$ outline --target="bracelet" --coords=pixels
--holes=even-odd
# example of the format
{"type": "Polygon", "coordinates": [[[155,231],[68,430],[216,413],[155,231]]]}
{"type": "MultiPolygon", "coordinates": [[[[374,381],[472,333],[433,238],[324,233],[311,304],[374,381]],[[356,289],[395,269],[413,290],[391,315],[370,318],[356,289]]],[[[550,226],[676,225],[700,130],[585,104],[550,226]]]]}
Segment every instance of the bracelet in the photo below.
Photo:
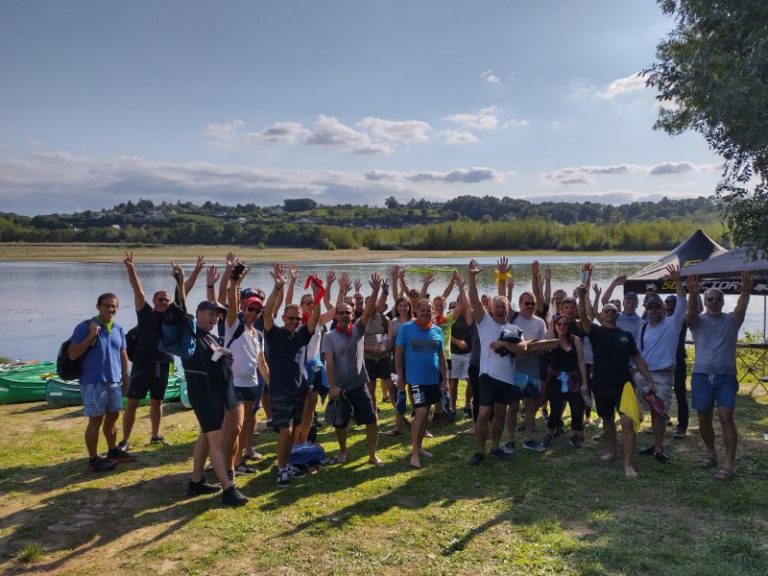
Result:
{"type": "Polygon", "coordinates": [[[206,285],[207,288],[214,288],[214,285],[206,285]]]}

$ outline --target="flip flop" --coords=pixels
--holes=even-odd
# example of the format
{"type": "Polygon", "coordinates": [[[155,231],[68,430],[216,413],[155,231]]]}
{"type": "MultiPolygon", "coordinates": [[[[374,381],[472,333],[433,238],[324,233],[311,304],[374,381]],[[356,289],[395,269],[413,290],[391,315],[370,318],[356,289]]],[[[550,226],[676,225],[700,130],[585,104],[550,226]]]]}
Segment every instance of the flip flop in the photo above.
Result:
{"type": "Polygon", "coordinates": [[[392,429],[382,434],[385,436],[395,436],[404,434],[404,432],[399,430],[392,429]]]}
{"type": "Polygon", "coordinates": [[[730,479],[735,477],[735,470],[730,468],[722,467],[713,475],[713,479],[721,480],[730,479]]]}
{"type": "Polygon", "coordinates": [[[699,460],[697,464],[699,468],[704,469],[714,468],[714,467],[718,466],[718,461],[716,458],[708,456],[699,460]]]}

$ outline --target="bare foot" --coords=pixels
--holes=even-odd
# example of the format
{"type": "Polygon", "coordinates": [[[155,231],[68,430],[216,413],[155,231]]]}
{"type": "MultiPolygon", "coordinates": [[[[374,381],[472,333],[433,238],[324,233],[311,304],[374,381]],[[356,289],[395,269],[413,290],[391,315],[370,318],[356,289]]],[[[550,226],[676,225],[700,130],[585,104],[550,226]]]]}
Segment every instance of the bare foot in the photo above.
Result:
{"type": "Polygon", "coordinates": [[[625,476],[628,478],[635,478],[639,475],[638,474],[635,469],[631,466],[625,466],[624,468],[625,476]]]}
{"type": "Polygon", "coordinates": [[[617,459],[618,458],[618,454],[614,452],[607,452],[603,454],[602,454],[600,458],[601,461],[606,462],[617,459]]]}
{"type": "Polygon", "coordinates": [[[422,467],[418,455],[412,455],[411,459],[409,464],[411,468],[419,469],[422,467]]]}
{"type": "Polygon", "coordinates": [[[377,466],[383,466],[383,461],[379,459],[377,455],[372,455],[374,456],[369,457],[369,463],[374,465],[377,466]]]}
{"type": "Polygon", "coordinates": [[[346,452],[341,452],[335,458],[336,462],[342,464],[347,462],[347,458],[348,456],[346,452]]]}
{"type": "Polygon", "coordinates": [[[429,458],[433,457],[433,453],[430,452],[423,449],[422,448],[419,452],[419,455],[425,457],[429,458]]]}

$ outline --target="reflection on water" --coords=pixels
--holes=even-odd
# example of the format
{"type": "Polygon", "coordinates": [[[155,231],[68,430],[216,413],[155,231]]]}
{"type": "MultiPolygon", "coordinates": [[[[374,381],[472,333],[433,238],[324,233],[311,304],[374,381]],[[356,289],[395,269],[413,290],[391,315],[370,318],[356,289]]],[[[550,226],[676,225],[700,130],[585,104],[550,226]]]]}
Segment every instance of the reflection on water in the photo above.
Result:
{"type": "MultiPolygon", "coordinates": [[[[0,355],[14,358],[54,360],[60,342],[70,336],[75,324],[94,315],[97,295],[104,292],[115,292],[121,300],[116,320],[127,329],[136,324],[132,293],[123,263],[58,263],[0,262],[0,320],[4,329],[0,334],[0,355]]],[[[297,287],[296,302],[303,287],[303,280],[308,273],[317,272],[322,275],[327,268],[334,268],[339,276],[342,271],[366,280],[374,270],[388,276],[394,263],[406,268],[409,286],[420,288],[425,272],[432,271],[436,279],[430,288],[431,295],[440,294],[449,281],[451,267],[466,270],[467,261],[454,258],[408,258],[384,262],[316,262],[299,265],[301,283],[297,287]]],[[[632,256],[551,255],[538,258],[543,265],[552,267],[553,289],[564,288],[570,293],[579,281],[580,264],[587,259],[597,267],[593,279],[604,287],[617,275],[633,273],[655,259],[654,255],[632,256]]],[[[137,263],[137,269],[148,298],[158,289],[170,290],[173,286],[169,265],[137,263]]],[[[535,257],[511,257],[517,293],[530,287],[530,263],[535,257]]],[[[263,288],[268,292],[272,284],[269,265],[256,264],[243,285],[263,288]]],[[[763,302],[753,297],[744,328],[748,330],[763,330],[763,302]]],[[[486,270],[480,277],[480,291],[494,292],[492,269],[496,258],[484,257],[478,259],[486,270]]],[[[205,297],[205,275],[203,271],[189,297],[190,306],[194,306],[205,297]]],[[[726,309],[730,310],[735,304],[735,296],[726,296],[726,309]]],[[[185,262],[186,272],[192,271],[193,262],[185,262]]],[[[223,266],[223,261],[213,261],[216,265],[223,266]]]]}

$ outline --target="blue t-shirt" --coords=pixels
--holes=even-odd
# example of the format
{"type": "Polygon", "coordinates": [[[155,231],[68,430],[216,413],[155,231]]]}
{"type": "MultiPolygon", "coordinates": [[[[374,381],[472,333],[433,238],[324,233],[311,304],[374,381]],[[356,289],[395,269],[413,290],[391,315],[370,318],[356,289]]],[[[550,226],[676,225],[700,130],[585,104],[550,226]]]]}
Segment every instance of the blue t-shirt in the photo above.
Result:
{"type": "MultiPolygon", "coordinates": [[[[98,336],[94,343],[85,353],[82,358],[82,373],[79,380],[81,384],[92,384],[110,382],[121,382],[122,372],[121,350],[126,348],[125,332],[123,328],[114,322],[108,334],[103,326],[99,328],[98,336]]],[[[86,339],[89,332],[89,326],[92,320],[86,320],[77,325],[71,338],[72,342],[76,344],[86,339]]]]}
{"type": "Polygon", "coordinates": [[[414,320],[401,326],[396,339],[396,346],[402,346],[404,350],[405,380],[408,384],[419,385],[437,385],[440,381],[439,353],[443,348],[443,335],[441,329],[434,325],[426,330],[422,329],[414,320]]]}

